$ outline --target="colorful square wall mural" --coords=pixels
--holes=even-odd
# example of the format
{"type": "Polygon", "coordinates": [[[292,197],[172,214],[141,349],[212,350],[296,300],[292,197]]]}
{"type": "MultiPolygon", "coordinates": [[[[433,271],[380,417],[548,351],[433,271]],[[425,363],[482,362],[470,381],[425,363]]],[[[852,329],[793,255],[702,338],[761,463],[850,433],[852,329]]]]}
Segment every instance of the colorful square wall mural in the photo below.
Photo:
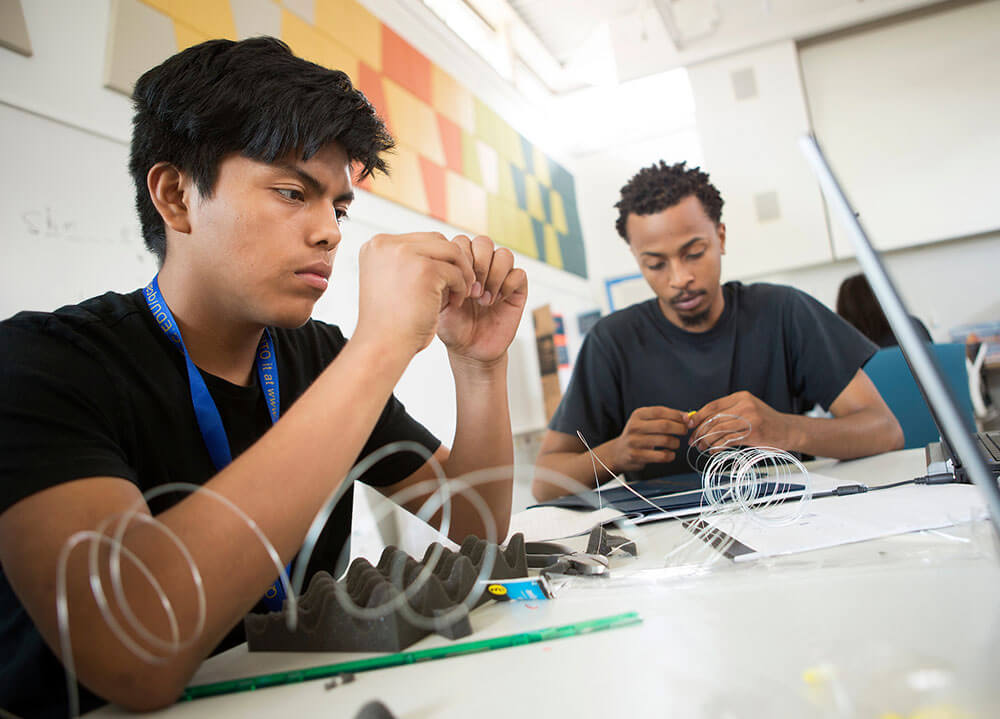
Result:
{"type": "Polygon", "coordinates": [[[345,71],[378,109],[398,142],[396,153],[390,157],[391,175],[363,181],[361,188],[471,233],[484,234],[520,253],[585,278],[587,271],[573,176],[511,127],[502,117],[354,0],[113,0],[105,84],[128,95],[140,74],[176,51],[213,37],[240,39],[264,34],[282,38],[296,54],[322,65],[345,71]]]}

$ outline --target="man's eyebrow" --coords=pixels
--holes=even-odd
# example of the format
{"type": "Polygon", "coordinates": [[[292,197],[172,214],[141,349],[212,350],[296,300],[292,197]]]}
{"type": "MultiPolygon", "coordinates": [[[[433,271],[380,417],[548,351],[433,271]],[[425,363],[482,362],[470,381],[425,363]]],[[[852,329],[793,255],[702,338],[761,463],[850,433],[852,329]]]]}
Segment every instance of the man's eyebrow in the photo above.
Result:
{"type": "Polygon", "coordinates": [[[295,165],[290,163],[275,163],[276,169],[296,176],[313,191],[319,194],[324,193],[326,189],[325,185],[306,171],[295,165]]]}
{"type": "Polygon", "coordinates": [[[707,239],[702,237],[694,237],[682,246],[679,251],[683,252],[689,249],[698,242],[703,241],[707,242],[707,239]]]}
{"type": "MultiPolygon", "coordinates": [[[[707,241],[706,238],[700,237],[694,237],[679,248],[678,253],[681,253],[691,248],[696,243],[700,241],[707,241]]],[[[641,253],[642,256],[648,256],[663,259],[668,257],[667,253],[654,252],[650,251],[646,251],[641,253]]]]}
{"type": "MultiPolygon", "coordinates": [[[[324,194],[327,188],[322,182],[301,168],[293,164],[287,163],[277,163],[275,167],[290,174],[297,176],[312,191],[317,194],[324,194]]],[[[355,194],[352,190],[348,190],[334,198],[334,202],[352,202],[355,198],[355,194]]]]}

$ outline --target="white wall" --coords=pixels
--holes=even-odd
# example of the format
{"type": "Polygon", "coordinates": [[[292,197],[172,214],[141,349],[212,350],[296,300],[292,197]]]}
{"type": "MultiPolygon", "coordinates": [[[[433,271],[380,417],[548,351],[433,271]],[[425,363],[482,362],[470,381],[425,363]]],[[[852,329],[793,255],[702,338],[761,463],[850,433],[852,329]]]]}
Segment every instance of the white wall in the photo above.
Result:
{"type": "Polygon", "coordinates": [[[131,115],[128,100],[119,93],[104,88],[105,40],[108,28],[110,0],[81,0],[70,3],[59,0],[33,0],[21,3],[34,52],[30,58],[5,50],[0,51],[0,99],[16,106],[86,129],[92,133],[127,141],[130,130],[131,115]]]}
{"type": "MultiPolygon", "coordinates": [[[[949,341],[948,329],[957,325],[985,321],[994,321],[1000,318],[1000,284],[997,267],[1000,260],[1000,232],[986,235],[884,253],[883,258],[910,311],[926,324],[935,341],[949,341]]],[[[831,308],[835,308],[837,291],[843,278],[861,271],[853,258],[792,271],[766,274],[745,279],[793,285],[809,293],[831,308]]]]}
{"type": "MultiPolygon", "coordinates": [[[[23,4],[34,53],[30,58],[0,48],[0,187],[0,316],[5,317],[22,308],[49,310],[108,289],[128,291],[144,284],[155,271],[155,264],[141,242],[126,165],[131,115],[129,99],[102,86],[110,0],[34,0],[23,4]]],[[[517,260],[529,274],[529,304],[511,352],[510,393],[515,432],[544,426],[540,383],[530,310],[545,303],[566,316],[570,342],[577,343],[575,315],[597,307],[588,281],[521,256],[517,260]]],[[[376,232],[398,232],[431,229],[454,235],[459,230],[361,191],[344,232],[345,239],[338,253],[331,289],[317,305],[315,317],[341,325],[348,335],[356,323],[357,253],[360,244],[376,232]]],[[[442,345],[437,341],[415,359],[401,381],[397,393],[411,412],[447,443],[454,433],[454,387],[442,345]]],[[[460,78],[475,64],[455,60],[461,54],[436,52],[435,61],[460,78]]],[[[507,95],[497,100],[508,112],[517,98],[507,95]]],[[[522,106],[519,118],[529,118],[535,109],[522,106]]],[[[380,3],[398,11],[400,2],[380,3]]],[[[406,35],[405,23],[396,29],[406,35]]]]}
{"type": "Polygon", "coordinates": [[[739,276],[818,263],[832,258],[820,190],[796,142],[810,128],[794,42],[785,41],[695,66],[688,70],[697,109],[697,123],[708,171],[725,201],[723,217],[729,235],[740,240],[726,245],[728,271],[739,276]],[[773,213],[762,214],[761,203],[771,197],[773,213]]]}
{"type": "MultiPolygon", "coordinates": [[[[993,0],[921,16],[891,25],[807,45],[799,51],[804,86],[814,130],[868,232],[886,248],[896,248],[978,234],[1000,228],[997,164],[1000,153],[1000,135],[997,131],[1000,102],[1000,2],[993,0]]],[[[836,258],[854,256],[848,235],[836,223],[832,232],[836,258]]]]}

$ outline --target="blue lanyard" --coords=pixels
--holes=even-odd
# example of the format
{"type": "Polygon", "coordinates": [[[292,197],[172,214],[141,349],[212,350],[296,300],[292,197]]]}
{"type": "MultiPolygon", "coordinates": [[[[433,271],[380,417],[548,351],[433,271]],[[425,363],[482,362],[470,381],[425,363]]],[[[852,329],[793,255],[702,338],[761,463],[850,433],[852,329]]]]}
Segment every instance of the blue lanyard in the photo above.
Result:
{"type": "MultiPolygon", "coordinates": [[[[163,298],[158,285],[158,275],[144,289],[145,300],[154,318],[167,337],[181,352],[185,360],[194,412],[202,436],[216,470],[220,471],[232,461],[230,445],[217,407],[198,368],[191,359],[172,314],[163,298]]],[[[258,375],[272,423],[276,422],[280,415],[280,393],[274,346],[269,333],[265,328],[256,352],[256,363],[258,375]]],[[[276,582],[265,595],[264,600],[271,611],[280,611],[286,594],[280,582],[276,582]]]]}
{"type": "MultiPolygon", "coordinates": [[[[192,401],[198,425],[216,470],[220,471],[231,462],[232,458],[228,439],[217,407],[200,372],[189,356],[176,323],[159,289],[157,276],[144,289],[145,299],[154,318],[168,338],[183,354],[186,364],[192,401]]],[[[256,353],[256,362],[258,374],[272,423],[278,420],[280,413],[280,399],[278,377],[273,342],[265,328],[256,353]]]]}

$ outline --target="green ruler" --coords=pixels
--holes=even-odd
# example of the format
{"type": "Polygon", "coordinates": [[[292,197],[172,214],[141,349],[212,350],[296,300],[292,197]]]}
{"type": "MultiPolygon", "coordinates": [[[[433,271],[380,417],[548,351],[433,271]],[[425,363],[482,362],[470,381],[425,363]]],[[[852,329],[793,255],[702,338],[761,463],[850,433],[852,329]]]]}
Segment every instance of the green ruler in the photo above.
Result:
{"type": "Polygon", "coordinates": [[[502,636],[494,638],[448,645],[435,648],[393,654],[297,670],[261,675],[239,679],[188,687],[179,701],[187,701],[211,696],[248,691],[324,678],[347,672],[354,673],[499,649],[558,639],[638,624],[643,620],[635,611],[622,614],[555,627],[502,636]]]}

